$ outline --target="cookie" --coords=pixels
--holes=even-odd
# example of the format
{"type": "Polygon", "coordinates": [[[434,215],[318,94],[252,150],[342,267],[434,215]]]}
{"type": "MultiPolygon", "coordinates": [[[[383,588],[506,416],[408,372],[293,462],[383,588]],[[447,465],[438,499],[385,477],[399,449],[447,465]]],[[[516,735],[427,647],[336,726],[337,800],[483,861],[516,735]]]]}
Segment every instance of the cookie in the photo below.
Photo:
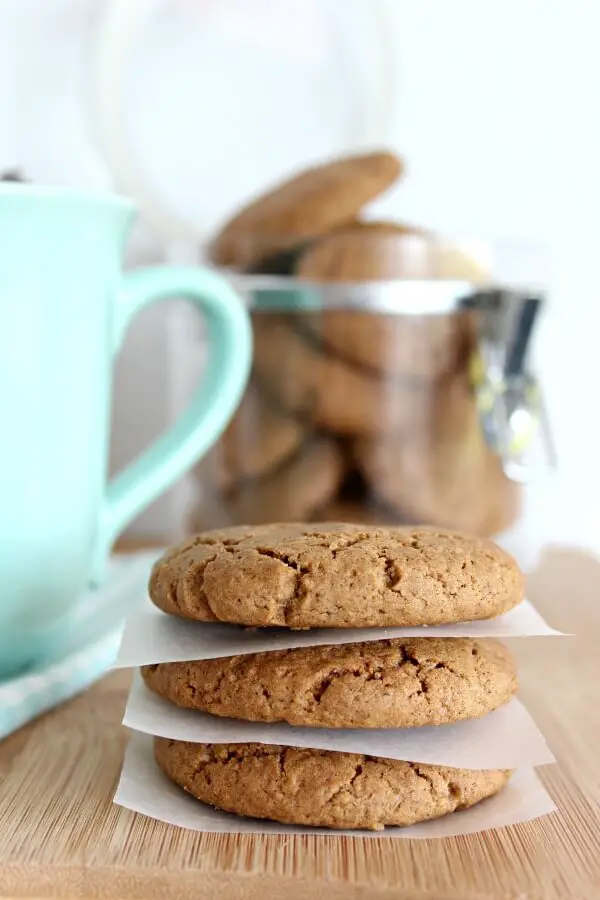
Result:
{"type": "Polygon", "coordinates": [[[205,493],[189,521],[189,530],[194,531],[209,528],[234,526],[241,523],[259,525],[277,520],[282,522],[310,519],[314,511],[333,497],[343,476],[343,458],[335,442],[325,437],[317,435],[307,439],[300,448],[270,471],[259,477],[241,482],[219,495],[205,493]]]}
{"type": "MultiPolygon", "coordinates": [[[[295,274],[300,259],[310,246],[311,240],[304,244],[290,248],[260,260],[246,269],[249,274],[284,276],[291,276],[295,274]]],[[[339,231],[362,231],[401,234],[423,234],[422,230],[414,226],[396,222],[386,221],[364,221],[357,218],[341,224],[331,229],[327,234],[333,234],[339,231]]],[[[269,290],[261,293],[266,295],[274,291],[269,290]]],[[[273,300],[268,305],[273,305],[273,300]]]]}
{"type": "Polygon", "coordinates": [[[237,523],[260,524],[275,521],[293,521],[308,518],[316,508],[329,500],[335,493],[343,475],[343,459],[335,442],[325,437],[312,437],[292,455],[262,477],[239,485],[224,497],[224,503],[231,519],[237,523]]]}
{"type": "Polygon", "coordinates": [[[400,315],[345,309],[333,309],[315,313],[306,313],[292,317],[290,325],[313,350],[325,356],[330,363],[350,368],[355,377],[374,378],[384,392],[404,388],[426,386],[454,374],[461,368],[465,368],[476,347],[476,321],[472,312],[458,311],[451,314],[429,315],[400,315]]]}
{"type": "Polygon", "coordinates": [[[341,226],[337,231],[358,231],[376,233],[396,234],[405,235],[422,235],[426,233],[423,229],[418,226],[393,220],[366,220],[358,218],[344,226],[341,226]]]}
{"type": "Polygon", "coordinates": [[[390,223],[374,223],[365,227],[353,227],[323,236],[310,244],[300,256],[296,266],[296,274],[300,279],[316,283],[340,282],[345,283],[389,281],[399,279],[425,279],[465,281],[476,286],[489,283],[489,274],[460,250],[423,233],[409,230],[404,225],[395,230],[390,223]]]}
{"type": "Polygon", "coordinates": [[[314,321],[312,314],[283,315],[274,313],[259,313],[254,318],[254,376],[262,392],[283,411],[305,422],[339,435],[367,435],[385,432],[397,433],[418,423],[422,408],[419,382],[409,378],[395,381],[382,379],[376,372],[363,371],[349,361],[324,353],[317,340],[306,335],[303,323],[314,321]]]}
{"type": "Polygon", "coordinates": [[[524,579],[513,558],[490,541],[428,528],[379,528],[337,523],[299,524],[292,523],[227,529],[199,534],[167,552],[153,567],[149,587],[150,599],[165,612],[202,621],[219,621],[251,626],[280,626],[298,629],[317,627],[340,627],[345,628],[430,625],[490,618],[505,612],[523,600],[524,579]]]}
{"type": "Polygon", "coordinates": [[[242,816],[274,820],[282,823],[331,828],[380,830],[387,826],[406,826],[464,809],[498,793],[507,783],[512,773],[507,770],[470,770],[418,764],[355,754],[258,744],[196,744],[155,737],[154,749],[156,761],[167,777],[197,799],[216,808],[242,816]]]}
{"type": "Polygon", "coordinates": [[[212,469],[211,483],[220,490],[234,490],[243,484],[265,476],[283,464],[297,453],[301,444],[306,438],[306,430],[298,420],[277,410],[261,396],[255,385],[251,382],[230,424],[220,439],[216,448],[210,455],[211,459],[198,467],[200,475],[207,470],[209,463],[212,469]]]}
{"type": "MultiPolygon", "coordinates": [[[[294,276],[300,258],[310,245],[310,241],[302,245],[290,248],[263,259],[251,266],[246,271],[250,274],[284,276],[294,276]]],[[[413,227],[394,224],[386,222],[364,222],[356,218],[335,227],[328,233],[335,233],[336,231],[357,230],[389,231],[405,233],[418,233],[413,227]]],[[[263,293],[273,293],[273,291],[267,291],[263,293]]]]}
{"type": "Polygon", "coordinates": [[[392,185],[402,173],[402,163],[394,153],[383,151],[338,159],[306,170],[277,186],[249,204],[229,221],[213,241],[210,254],[215,264],[245,269],[256,269],[260,262],[304,243],[355,217],[362,207],[392,185]]]}
{"type": "Polygon", "coordinates": [[[416,638],[385,640],[342,645],[316,646],[198,661],[163,663],[142,667],[142,676],[149,689],[181,707],[198,710],[222,717],[261,722],[286,722],[295,726],[350,729],[363,728],[406,728],[431,725],[435,726],[483,716],[507,702],[517,690],[516,667],[508,651],[495,641],[476,641],[465,638],[416,638]]]}
{"type": "Polygon", "coordinates": [[[379,439],[359,441],[355,446],[356,461],[361,468],[375,496],[398,511],[398,516],[413,522],[423,522],[437,526],[455,528],[483,536],[497,535],[515,522],[520,513],[523,488],[505,475],[500,457],[490,449],[484,438],[475,399],[465,377],[455,380],[431,399],[431,423],[399,439],[382,435],[379,439]]]}

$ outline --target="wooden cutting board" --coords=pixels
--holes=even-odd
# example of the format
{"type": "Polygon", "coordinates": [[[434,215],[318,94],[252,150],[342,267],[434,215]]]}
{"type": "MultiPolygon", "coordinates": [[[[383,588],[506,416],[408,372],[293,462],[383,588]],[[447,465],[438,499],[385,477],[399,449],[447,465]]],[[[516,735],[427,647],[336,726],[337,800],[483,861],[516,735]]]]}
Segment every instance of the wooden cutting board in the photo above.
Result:
{"type": "Polygon", "coordinates": [[[600,898],[600,563],[569,550],[550,553],[531,585],[530,596],[555,626],[580,634],[576,639],[536,639],[513,642],[521,663],[523,695],[561,763],[544,769],[542,778],[561,810],[534,823],[472,836],[431,841],[313,837],[205,835],[174,828],[112,806],[111,801],[118,777],[125,739],[120,722],[130,675],[115,672],[83,695],[0,743],[0,896],[12,898],[129,898],[283,900],[320,896],[329,900],[379,898],[388,900],[454,900],[600,898]]]}

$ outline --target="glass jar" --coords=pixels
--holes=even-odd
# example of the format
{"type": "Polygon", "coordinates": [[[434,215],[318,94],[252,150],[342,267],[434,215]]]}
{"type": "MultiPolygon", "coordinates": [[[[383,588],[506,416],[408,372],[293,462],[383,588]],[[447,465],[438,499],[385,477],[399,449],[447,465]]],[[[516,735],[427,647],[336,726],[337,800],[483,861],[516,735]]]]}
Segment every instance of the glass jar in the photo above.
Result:
{"type": "Polygon", "coordinates": [[[541,413],[536,385],[527,368],[527,350],[541,298],[485,285],[486,273],[470,257],[439,240],[415,234],[381,234],[374,228],[372,238],[361,233],[360,260],[352,256],[352,245],[341,249],[350,254],[343,271],[353,271],[355,280],[328,279],[327,261],[319,267],[320,281],[302,276],[251,275],[233,276],[251,306],[255,345],[252,378],[236,415],[214,451],[197,467],[196,476],[202,489],[192,509],[188,529],[201,530],[228,525],[300,520],[427,524],[492,537],[511,527],[519,517],[528,455],[541,413]],[[403,272],[402,278],[376,278],[391,272],[403,272]]]}

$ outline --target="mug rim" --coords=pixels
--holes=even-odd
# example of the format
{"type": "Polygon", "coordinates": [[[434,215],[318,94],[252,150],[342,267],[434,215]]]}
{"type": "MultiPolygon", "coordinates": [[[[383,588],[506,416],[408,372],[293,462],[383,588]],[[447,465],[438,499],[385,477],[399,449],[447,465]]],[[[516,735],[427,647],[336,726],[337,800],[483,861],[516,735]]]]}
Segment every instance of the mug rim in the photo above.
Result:
{"type": "Polygon", "coordinates": [[[66,185],[38,184],[28,182],[0,181],[0,201],[5,197],[12,197],[38,199],[49,199],[56,200],[65,199],[83,203],[120,207],[127,210],[133,211],[137,208],[135,202],[129,197],[116,193],[82,189],[66,185]]]}

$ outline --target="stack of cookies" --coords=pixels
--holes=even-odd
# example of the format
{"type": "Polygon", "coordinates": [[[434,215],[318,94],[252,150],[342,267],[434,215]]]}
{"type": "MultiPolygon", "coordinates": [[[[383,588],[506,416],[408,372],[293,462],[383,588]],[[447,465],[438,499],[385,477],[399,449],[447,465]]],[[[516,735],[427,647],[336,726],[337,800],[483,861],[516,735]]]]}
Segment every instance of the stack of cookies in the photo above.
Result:
{"type": "MultiPolygon", "coordinates": [[[[255,629],[347,629],[350,642],[240,655],[234,657],[149,664],[141,670],[146,686],[169,702],[190,710],[247,722],[282,723],[314,729],[372,729],[441,726],[486,715],[511,699],[517,690],[516,666],[505,648],[494,641],[425,636],[403,639],[378,639],[352,644],[351,629],[439,625],[494,617],[516,606],[523,598],[523,578],[513,559],[490,541],[428,528],[389,529],[332,523],[313,525],[292,524],[242,527],[204,533],[167,552],[154,566],[149,587],[152,601],[167,614],[206,623],[220,622],[255,629]]],[[[466,808],[499,792],[509,780],[511,771],[459,769],[357,754],[256,743],[200,744],[155,737],[155,758],[167,777],[203,803],[235,814],[293,824],[346,829],[376,829],[413,824],[466,808]]]]}
{"type": "Polygon", "coordinates": [[[504,530],[518,516],[520,491],[504,474],[500,460],[484,441],[471,381],[472,360],[478,348],[474,312],[455,308],[450,313],[421,315],[420,294],[410,295],[411,281],[459,283],[457,300],[466,285],[482,286],[488,274],[465,254],[425,230],[398,222],[365,220],[363,208],[393,185],[403,173],[403,162],[393,153],[383,151],[340,159],[304,171],[258,198],[229,220],[209,249],[214,263],[250,275],[280,276],[266,286],[250,288],[255,347],[251,384],[238,412],[213,455],[197,470],[205,490],[191,521],[192,529],[262,522],[334,519],[381,522],[426,522],[488,536],[504,530]],[[411,295],[410,314],[395,312],[394,303],[411,295]],[[382,286],[387,288],[386,305],[377,305],[382,286]],[[354,300],[359,286],[362,305],[354,300]]]}

